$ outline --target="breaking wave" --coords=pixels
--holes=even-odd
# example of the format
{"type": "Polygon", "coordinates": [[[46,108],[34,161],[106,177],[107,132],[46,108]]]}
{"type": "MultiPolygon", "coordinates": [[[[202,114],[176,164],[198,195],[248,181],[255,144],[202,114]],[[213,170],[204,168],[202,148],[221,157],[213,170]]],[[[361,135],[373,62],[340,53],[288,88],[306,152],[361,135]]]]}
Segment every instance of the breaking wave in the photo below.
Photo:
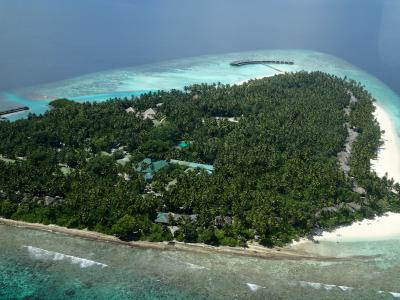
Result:
{"type": "Polygon", "coordinates": [[[383,294],[387,293],[391,295],[395,298],[400,298],[400,293],[398,292],[392,292],[378,291],[378,294],[383,294]]]}
{"type": "Polygon", "coordinates": [[[250,290],[254,292],[261,288],[264,289],[266,288],[264,287],[256,284],[250,283],[246,283],[246,284],[249,288],[250,290]]]}
{"type": "Polygon", "coordinates": [[[196,270],[207,269],[206,267],[190,263],[187,262],[185,263],[189,268],[190,269],[196,270]]]}
{"type": "Polygon", "coordinates": [[[30,255],[36,259],[42,260],[59,261],[69,261],[70,263],[79,265],[82,268],[86,268],[94,266],[107,267],[107,265],[102,263],[82,258],[51,251],[31,246],[24,246],[28,251],[30,255]]]}
{"type": "Polygon", "coordinates": [[[327,284],[315,282],[299,281],[300,286],[305,287],[311,287],[315,289],[320,289],[322,288],[326,290],[339,289],[343,291],[350,291],[354,289],[352,287],[344,286],[340,286],[332,284],[327,284]]]}
{"type": "Polygon", "coordinates": [[[395,298],[400,298],[400,293],[396,292],[387,292],[390,294],[395,298]]]}
{"type": "MultiPolygon", "coordinates": [[[[303,287],[310,287],[316,289],[320,289],[322,288],[328,291],[334,289],[338,290],[339,289],[344,292],[354,290],[354,287],[335,285],[331,284],[327,284],[315,282],[299,281],[298,284],[303,287]]],[[[378,291],[376,292],[379,294],[389,294],[395,298],[400,298],[400,293],[398,292],[378,291]]]]}

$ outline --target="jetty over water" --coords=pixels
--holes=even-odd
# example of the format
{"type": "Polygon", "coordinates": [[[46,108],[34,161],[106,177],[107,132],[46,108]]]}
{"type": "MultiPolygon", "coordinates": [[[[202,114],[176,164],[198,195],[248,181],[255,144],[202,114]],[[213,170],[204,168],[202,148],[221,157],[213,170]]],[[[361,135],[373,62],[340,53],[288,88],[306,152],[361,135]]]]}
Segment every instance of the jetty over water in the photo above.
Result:
{"type": "Polygon", "coordinates": [[[294,65],[294,62],[292,61],[271,60],[240,60],[238,61],[234,61],[229,64],[232,66],[240,66],[256,64],[277,64],[294,65]]]}
{"type": "Polygon", "coordinates": [[[21,107],[19,107],[12,109],[11,109],[0,111],[0,116],[6,115],[18,112],[29,110],[29,107],[25,106],[21,107]]]}

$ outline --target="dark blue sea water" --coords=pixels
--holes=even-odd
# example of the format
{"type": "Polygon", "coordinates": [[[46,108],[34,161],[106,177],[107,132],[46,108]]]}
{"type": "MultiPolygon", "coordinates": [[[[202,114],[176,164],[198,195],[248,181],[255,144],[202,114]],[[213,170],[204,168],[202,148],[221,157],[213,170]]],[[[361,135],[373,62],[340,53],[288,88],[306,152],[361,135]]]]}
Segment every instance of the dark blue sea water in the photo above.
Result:
{"type": "Polygon", "coordinates": [[[400,0],[253,0],[249,1],[235,0],[70,0],[0,0],[0,90],[7,90],[56,81],[92,72],[192,56],[262,49],[305,49],[324,52],[346,60],[374,75],[400,94],[400,17],[400,0]]]}

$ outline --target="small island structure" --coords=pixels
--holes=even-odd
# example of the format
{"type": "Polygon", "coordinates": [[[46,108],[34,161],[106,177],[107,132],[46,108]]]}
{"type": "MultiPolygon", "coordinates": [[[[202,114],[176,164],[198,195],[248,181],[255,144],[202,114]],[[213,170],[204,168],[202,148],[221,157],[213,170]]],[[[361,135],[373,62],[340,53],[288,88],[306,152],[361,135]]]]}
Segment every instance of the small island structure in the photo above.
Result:
{"type": "Polygon", "coordinates": [[[231,66],[235,66],[237,67],[246,65],[263,64],[275,64],[294,65],[294,62],[292,61],[278,60],[248,60],[244,59],[246,60],[240,60],[231,62],[230,64],[231,66]]]}
{"type": "Polygon", "coordinates": [[[9,109],[1,111],[0,112],[0,116],[3,116],[19,112],[25,111],[30,109],[30,108],[26,106],[21,106],[23,107],[12,108],[14,109],[9,109]]]}

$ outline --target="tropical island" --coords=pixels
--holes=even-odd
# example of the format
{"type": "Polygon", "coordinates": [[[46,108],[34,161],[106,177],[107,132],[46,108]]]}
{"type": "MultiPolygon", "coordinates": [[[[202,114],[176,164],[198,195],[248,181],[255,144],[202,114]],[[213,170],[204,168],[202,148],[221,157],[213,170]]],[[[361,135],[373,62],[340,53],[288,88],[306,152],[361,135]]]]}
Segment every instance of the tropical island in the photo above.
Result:
{"type": "Polygon", "coordinates": [[[240,85],[202,84],[187,87],[182,91],[177,90],[148,93],[136,98],[113,99],[102,103],[77,103],[63,98],[51,102],[52,109],[41,116],[31,115],[25,120],[0,123],[0,216],[11,219],[88,230],[118,237],[123,240],[171,241],[245,247],[250,240],[264,246],[281,246],[301,237],[390,211],[400,211],[400,185],[385,177],[379,178],[371,169],[370,160],[376,157],[381,141],[381,131],[373,115],[375,109],[372,96],[356,82],[319,72],[298,72],[246,82],[240,85]]]}

